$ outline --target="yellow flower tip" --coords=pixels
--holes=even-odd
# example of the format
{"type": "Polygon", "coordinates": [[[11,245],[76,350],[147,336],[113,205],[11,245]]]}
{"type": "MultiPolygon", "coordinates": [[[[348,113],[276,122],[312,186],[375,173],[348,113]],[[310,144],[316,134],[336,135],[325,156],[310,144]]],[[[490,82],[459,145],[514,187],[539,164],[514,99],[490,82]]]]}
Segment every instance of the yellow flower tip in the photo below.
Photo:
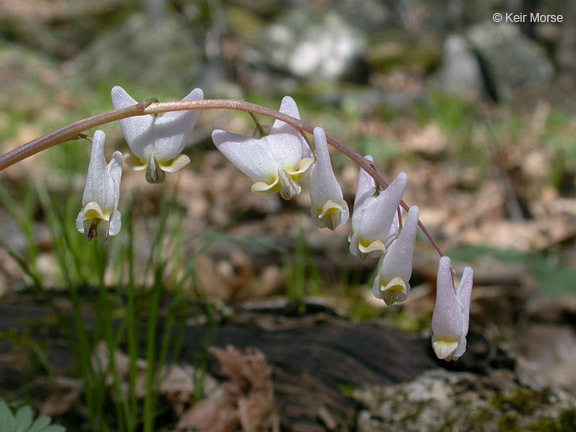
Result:
{"type": "Polygon", "coordinates": [[[266,195],[271,195],[275,193],[280,189],[279,178],[275,177],[271,183],[259,182],[254,183],[251,188],[251,192],[255,194],[266,195]]]}
{"type": "Polygon", "coordinates": [[[406,283],[399,277],[395,277],[390,281],[386,283],[382,280],[381,283],[380,290],[382,294],[382,298],[387,305],[391,305],[396,302],[406,300],[408,293],[408,288],[406,283]]]}
{"type": "Polygon", "coordinates": [[[331,200],[328,200],[318,212],[318,218],[322,219],[326,216],[330,215],[335,214],[337,215],[343,211],[343,207],[342,204],[339,204],[331,200]]]}
{"type": "Polygon", "coordinates": [[[295,181],[300,181],[304,176],[310,169],[314,163],[314,159],[310,158],[305,158],[300,161],[296,171],[291,172],[287,172],[292,178],[295,181]]]}
{"type": "Polygon", "coordinates": [[[381,240],[377,240],[372,242],[368,242],[361,239],[359,239],[358,244],[358,248],[361,253],[367,256],[375,252],[379,251],[383,253],[386,249],[384,244],[381,240]]]}
{"type": "Polygon", "coordinates": [[[83,210],[83,220],[97,219],[100,220],[100,219],[108,221],[110,220],[110,211],[104,211],[97,202],[92,201],[87,204],[86,205],[83,210]]]}
{"type": "Polygon", "coordinates": [[[169,172],[170,173],[178,171],[191,162],[190,158],[186,155],[180,154],[175,158],[171,160],[167,161],[159,161],[158,164],[161,170],[165,172],[169,172]]]}
{"type": "Polygon", "coordinates": [[[123,156],[123,161],[127,164],[129,168],[135,171],[141,171],[146,169],[148,165],[148,161],[143,161],[130,152],[126,152],[123,156]]]}
{"type": "Polygon", "coordinates": [[[317,208],[316,210],[318,214],[317,218],[322,221],[325,226],[331,230],[335,230],[340,224],[341,218],[341,214],[344,210],[342,204],[338,204],[331,200],[328,200],[322,208],[317,208]]]}
{"type": "Polygon", "coordinates": [[[434,351],[436,355],[439,359],[449,361],[454,360],[458,360],[453,355],[456,350],[458,346],[458,339],[440,339],[433,336],[432,344],[434,351]]]}

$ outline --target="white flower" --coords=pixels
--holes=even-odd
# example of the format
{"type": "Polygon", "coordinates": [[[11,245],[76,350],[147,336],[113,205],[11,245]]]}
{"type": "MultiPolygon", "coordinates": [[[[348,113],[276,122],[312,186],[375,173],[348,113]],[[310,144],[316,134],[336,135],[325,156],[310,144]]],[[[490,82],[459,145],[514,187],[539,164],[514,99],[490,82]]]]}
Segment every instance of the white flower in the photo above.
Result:
{"type": "MultiPolygon", "coordinates": [[[[132,153],[125,154],[125,161],[130,168],[137,171],[146,169],[146,180],[151,183],[159,183],[164,181],[166,172],[176,172],[182,168],[190,162],[189,156],[180,154],[187,144],[200,112],[198,109],[189,111],[171,112],[158,116],[148,115],[131,117],[119,121],[125,138],[132,153]]],[[[114,108],[119,109],[131,106],[137,103],[123,88],[116,86],[111,91],[114,108]]],[[[203,93],[201,89],[195,89],[182,100],[187,101],[199,100],[203,99],[203,93]]]]}
{"type": "Polygon", "coordinates": [[[463,355],[466,349],[466,336],[468,332],[470,303],[473,280],[473,270],[469,267],[465,268],[457,290],[454,289],[454,284],[450,258],[445,256],[440,259],[438,271],[436,301],[432,321],[432,328],[433,332],[432,343],[435,352],[438,358],[446,360],[457,360],[463,355]]]}
{"type": "MultiPolygon", "coordinates": [[[[235,134],[220,130],[213,131],[212,136],[214,143],[220,152],[241,171],[256,181],[251,188],[252,192],[258,194],[273,194],[277,192],[285,199],[290,199],[297,195],[301,192],[300,182],[310,169],[314,161],[311,151],[304,139],[295,128],[283,122],[276,120],[271,129],[269,135],[259,139],[235,134]]],[[[285,96],[282,101],[279,111],[295,118],[300,119],[297,105],[291,97],[285,96]]]]}
{"type": "Polygon", "coordinates": [[[374,182],[366,172],[361,168],[352,219],[352,230],[349,237],[350,247],[350,253],[363,259],[382,254],[386,250],[386,246],[396,237],[398,230],[398,223],[396,214],[407,182],[407,177],[405,173],[400,173],[396,179],[382,192],[378,196],[374,196],[376,188],[374,182]]]}
{"type": "Polygon", "coordinates": [[[412,273],[412,264],[413,254],[418,225],[419,208],[414,206],[409,209],[406,222],[399,234],[398,238],[394,240],[384,255],[380,258],[378,269],[378,274],[374,282],[373,290],[373,294],[376,298],[383,299],[387,305],[406,300],[410,289],[409,279],[412,273]]]}
{"type": "Polygon", "coordinates": [[[107,166],[104,155],[104,147],[106,136],[103,131],[97,130],[94,134],[86,184],[82,201],[83,207],[76,220],[77,229],[90,240],[99,235],[102,240],[106,241],[110,235],[117,235],[121,227],[121,217],[118,206],[122,168],[122,156],[120,152],[115,152],[107,166]]]}
{"type": "Polygon", "coordinates": [[[311,209],[312,220],[315,225],[321,228],[328,228],[333,230],[338,226],[344,224],[348,220],[349,214],[348,204],[344,201],[341,188],[338,183],[331,164],[325,132],[322,128],[314,128],[314,140],[316,152],[316,162],[313,167],[310,176],[310,195],[312,204],[311,209]]]}

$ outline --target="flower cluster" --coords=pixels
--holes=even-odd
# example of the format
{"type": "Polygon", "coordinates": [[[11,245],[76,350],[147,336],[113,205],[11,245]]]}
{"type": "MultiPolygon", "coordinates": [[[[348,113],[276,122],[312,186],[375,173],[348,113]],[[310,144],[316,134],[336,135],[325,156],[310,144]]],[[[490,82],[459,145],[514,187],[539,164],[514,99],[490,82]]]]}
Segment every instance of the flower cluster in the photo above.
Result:
{"type": "MultiPolygon", "coordinates": [[[[212,138],[217,149],[240,170],[254,181],[251,190],[257,194],[278,194],[288,201],[302,192],[302,182],[308,182],[311,201],[311,218],[316,226],[333,230],[349,220],[349,209],[332,167],[326,134],[322,128],[314,128],[314,152],[310,147],[303,134],[288,123],[276,120],[268,132],[257,138],[218,130],[213,131],[212,138]]],[[[130,151],[123,156],[116,151],[107,165],[104,155],[105,133],[99,130],[95,133],[81,211],[76,222],[78,230],[91,240],[97,236],[105,240],[119,232],[121,224],[118,208],[122,160],[133,170],[146,170],[146,180],[151,183],[159,183],[165,180],[166,172],[176,172],[190,162],[189,157],[181,153],[188,142],[200,111],[168,112],[162,116],[144,115],[119,120],[130,151]]],[[[408,181],[406,173],[401,173],[384,190],[380,189],[371,175],[361,168],[353,210],[349,246],[351,254],[362,259],[379,258],[377,273],[373,286],[373,295],[389,305],[408,299],[415,242],[419,224],[419,208],[415,206],[409,208],[403,224],[402,206],[407,208],[401,200],[408,181]]],[[[439,264],[436,303],[432,323],[434,351],[440,359],[456,360],[465,352],[473,274],[470,267],[465,268],[459,287],[455,289],[449,257],[442,257],[439,264]]],[[[112,92],[113,105],[117,109],[129,107],[138,103],[120,87],[113,87],[112,92]]],[[[293,98],[284,97],[279,112],[300,121],[298,108],[293,98]]],[[[195,88],[182,101],[202,100],[204,92],[195,88]]],[[[371,156],[365,156],[368,163],[374,162],[371,156]]]]}

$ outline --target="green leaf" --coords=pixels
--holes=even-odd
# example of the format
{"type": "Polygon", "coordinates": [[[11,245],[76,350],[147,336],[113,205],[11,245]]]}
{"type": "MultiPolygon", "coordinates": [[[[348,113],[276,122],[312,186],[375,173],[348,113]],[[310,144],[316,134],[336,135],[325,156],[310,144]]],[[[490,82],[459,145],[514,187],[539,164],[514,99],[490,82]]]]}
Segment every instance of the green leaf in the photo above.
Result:
{"type": "Polygon", "coordinates": [[[63,426],[57,425],[52,425],[45,429],[41,432],[66,432],[66,430],[63,426]]]}
{"type": "Polygon", "coordinates": [[[14,432],[16,427],[16,423],[13,415],[11,411],[5,402],[1,400],[0,405],[0,431],[5,432],[14,432]]]}
{"type": "Polygon", "coordinates": [[[46,428],[47,428],[51,421],[50,417],[49,417],[44,416],[37,419],[32,426],[27,432],[44,432],[46,428]]]}
{"type": "Polygon", "coordinates": [[[33,416],[33,412],[32,408],[28,406],[24,406],[18,410],[15,417],[16,427],[16,432],[26,432],[32,424],[33,416]]]}

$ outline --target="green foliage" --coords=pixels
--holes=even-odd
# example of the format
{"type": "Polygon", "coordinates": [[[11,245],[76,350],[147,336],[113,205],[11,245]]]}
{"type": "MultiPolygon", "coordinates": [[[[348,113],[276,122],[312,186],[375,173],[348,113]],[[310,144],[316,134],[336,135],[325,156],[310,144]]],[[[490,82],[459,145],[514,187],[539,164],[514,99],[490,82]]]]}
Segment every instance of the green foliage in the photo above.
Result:
{"type": "Polygon", "coordinates": [[[20,408],[14,413],[6,403],[6,402],[0,399],[0,431],[5,432],[64,432],[67,430],[62,426],[51,424],[51,418],[44,416],[38,418],[34,421],[34,411],[28,406],[24,406],[20,408]]]}
{"type": "Polygon", "coordinates": [[[416,118],[422,123],[434,123],[446,131],[451,133],[466,132],[470,130],[470,125],[477,122],[477,114],[473,105],[466,101],[456,97],[439,94],[433,94],[417,107],[416,118]]]}
{"type": "Polygon", "coordinates": [[[576,267],[572,266],[565,266],[562,261],[562,255],[556,252],[546,253],[528,253],[512,250],[504,250],[482,245],[474,245],[451,250],[447,253],[453,260],[466,262],[469,264],[475,261],[486,259],[496,260],[504,263],[523,263],[527,271],[532,274],[539,284],[545,294],[558,297],[569,295],[573,295],[573,282],[576,277],[576,267]]]}
{"type": "Polygon", "coordinates": [[[286,291],[289,297],[296,300],[302,300],[307,296],[316,296],[320,294],[320,290],[322,283],[319,269],[317,265],[314,257],[307,243],[304,233],[301,231],[296,240],[296,247],[294,252],[285,256],[286,291]]]}
{"type": "Polygon", "coordinates": [[[574,144],[574,136],[573,117],[558,111],[552,111],[549,116],[542,141],[544,146],[551,154],[551,176],[550,181],[557,189],[561,188],[564,177],[568,172],[572,176],[576,175],[576,147],[574,144]]]}

